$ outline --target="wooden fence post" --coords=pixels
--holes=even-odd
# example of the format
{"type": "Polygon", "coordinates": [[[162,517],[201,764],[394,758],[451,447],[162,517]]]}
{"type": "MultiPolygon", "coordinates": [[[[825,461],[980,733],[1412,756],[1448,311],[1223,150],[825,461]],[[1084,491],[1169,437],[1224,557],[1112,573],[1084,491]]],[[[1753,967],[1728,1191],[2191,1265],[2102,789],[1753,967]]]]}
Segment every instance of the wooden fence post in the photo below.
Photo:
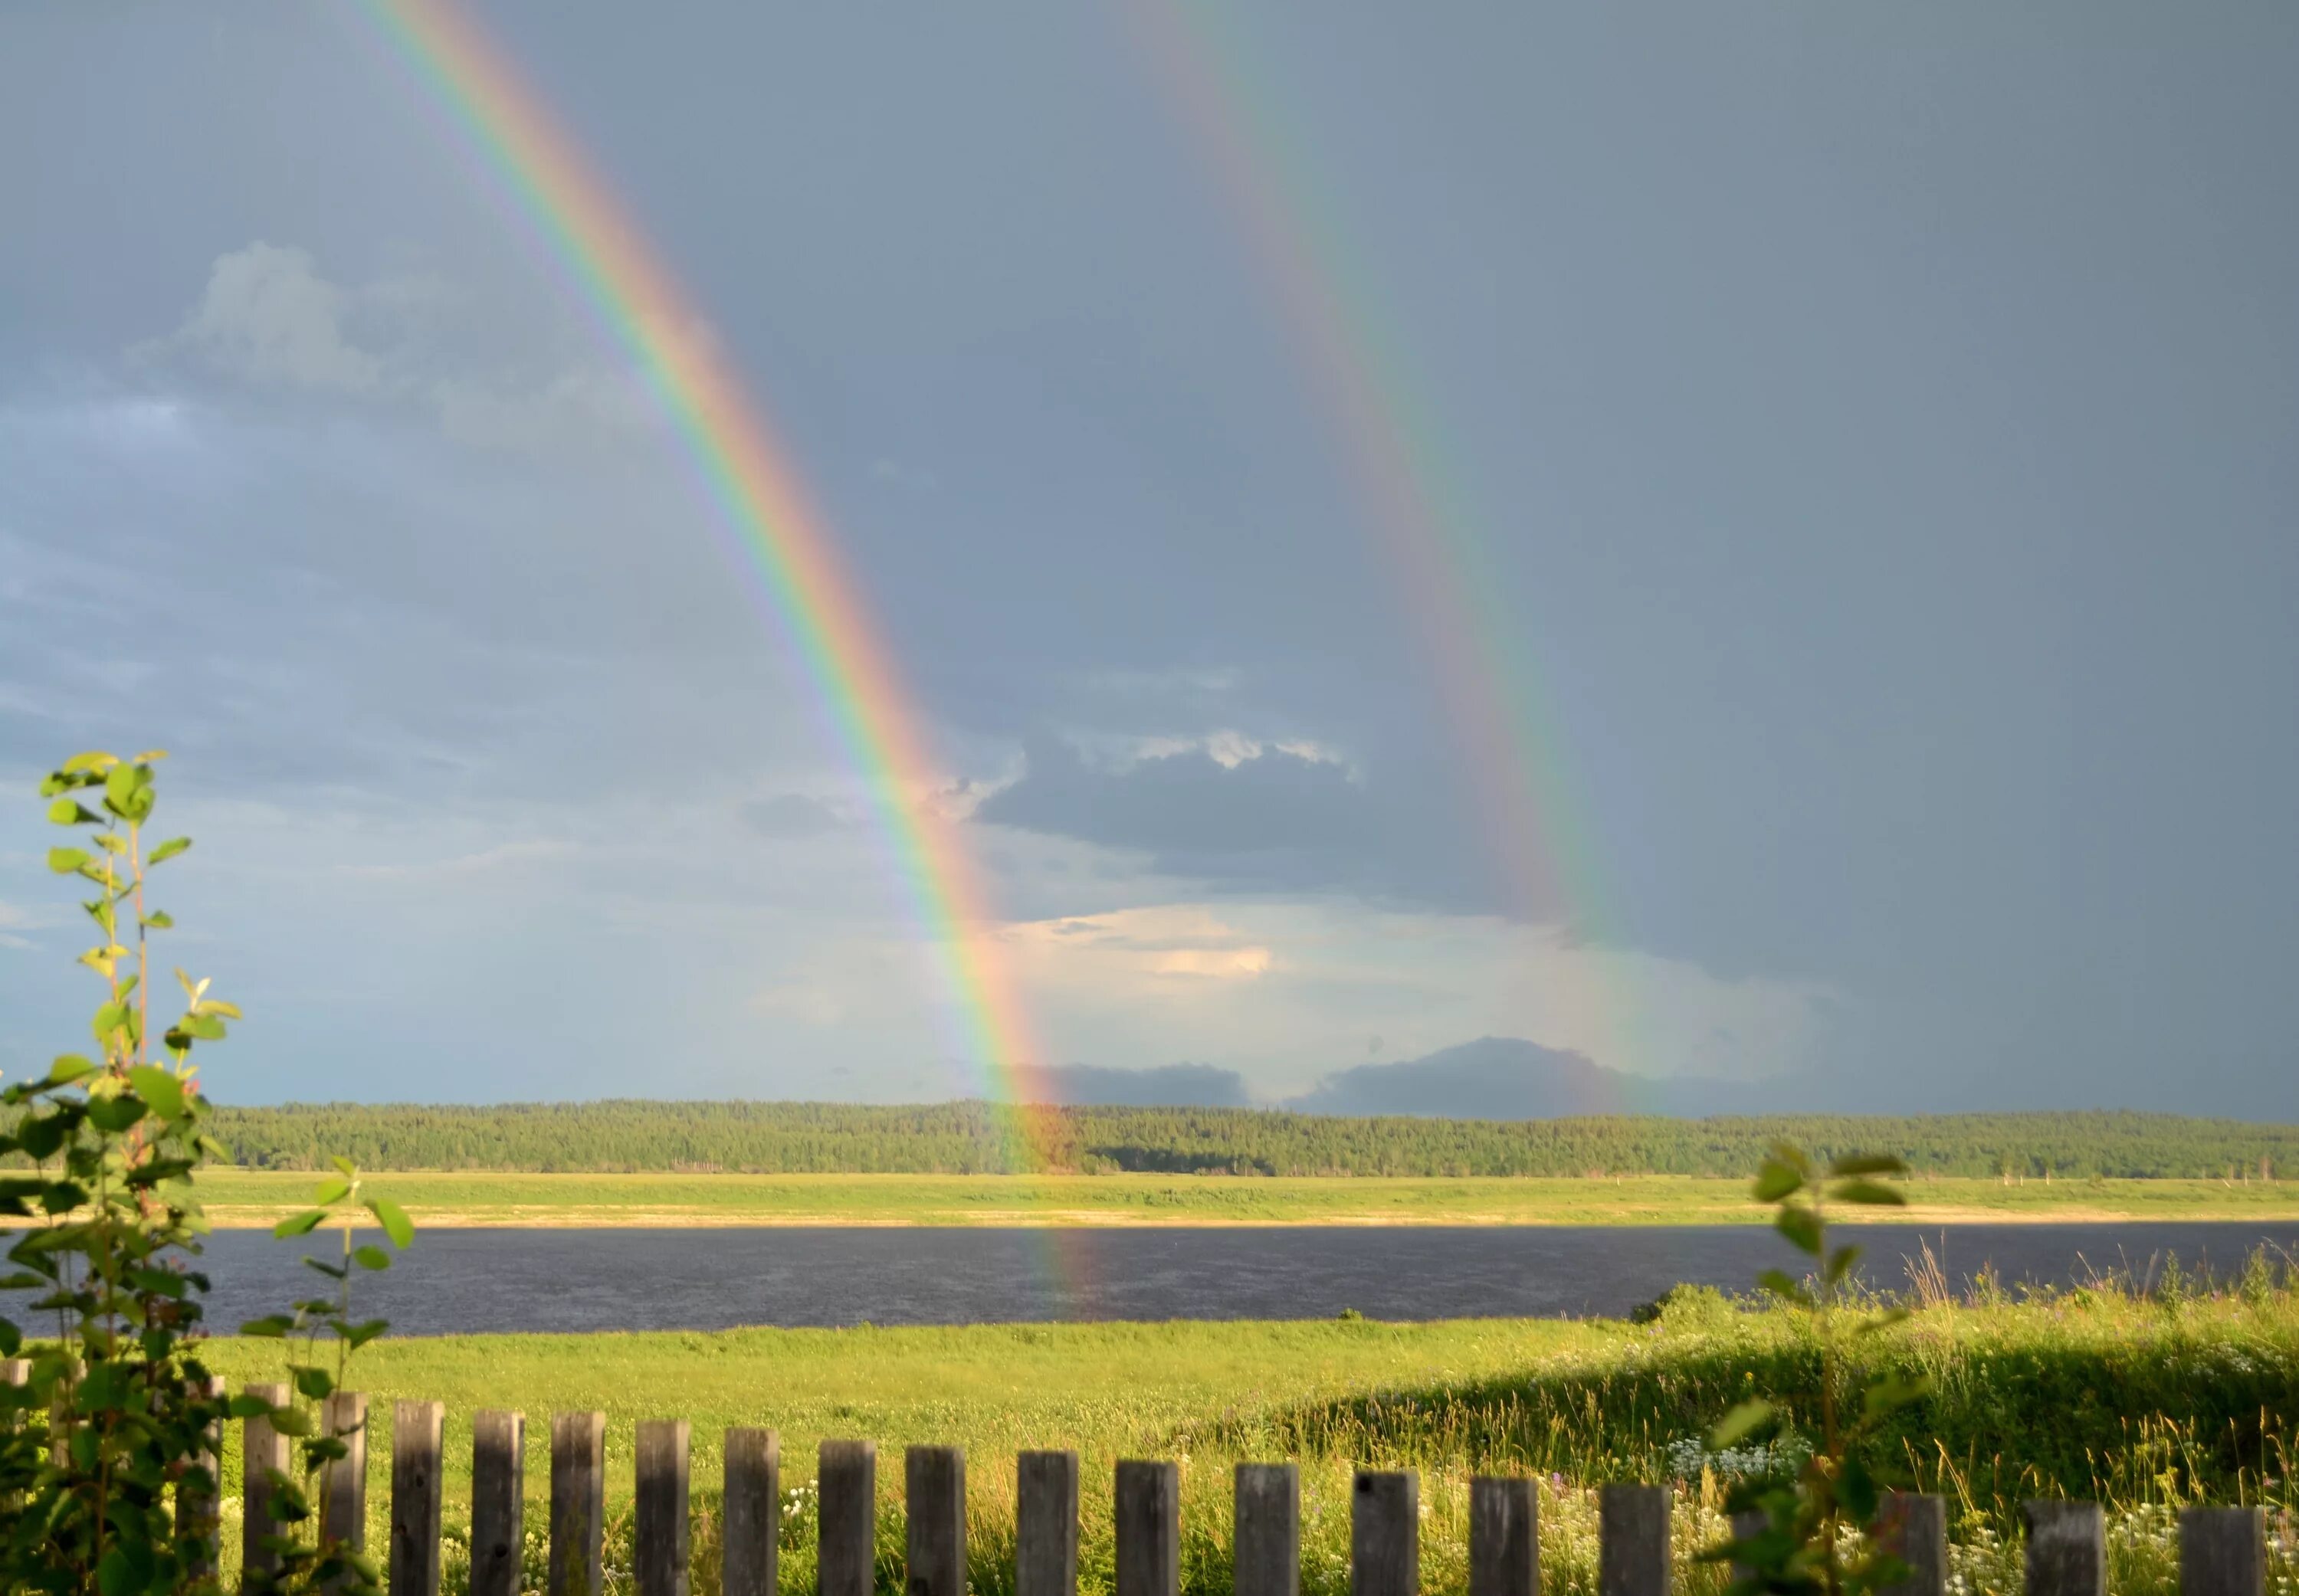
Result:
{"type": "Polygon", "coordinates": [[[519,1412],[490,1410],[474,1416],[473,1441],[470,1596],[519,1596],[523,1559],[524,1505],[524,1418],[519,1412]]]}
{"type": "Polygon", "coordinates": [[[1666,1596],[1670,1587],[1671,1492],[1664,1486],[1620,1484],[1603,1486],[1599,1493],[1599,1596],[1666,1596]]]}
{"type": "Polygon", "coordinates": [[[1418,1476],[1415,1471],[1374,1471],[1360,1469],[1354,1476],[1351,1520],[1351,1596],[1418,1596],[1418,1476]]]}
{"type": "Polygon", "coordinates": [[[721,1575],[724,1596],[776,1596],[781,1509],[778,1433],[771,1428],[731,1428],[726,1433],[721,1575]]]}
{"type": "Polygon", "coordinates": [[[1895,1492],[1887,1494],[1880,1523],[1880,1548],[1905,1563],[1909,1572],[1904,1580],[1880,1589],[1879,1596],[1946,1596],[1947,1568],[1945,1503],[1940,1495],[1895,1492]]]}
{"type": "Polygon", "coordinates": [[[366,1542],[369,1402],[365,1393],[336,1391],[325,1398],[321,1407],[321,1433],[344,1441],[347,1455],[323,1467],[320,1521],[320,1541],[363,1553],[366,1542]]]}
{"type": "Polygon", "coordinates": [[[2025,1589],[2029,1596],[2106,1596],[2104,1517],[2096,1502],[2035,1501],[2024,1503],[2022,1512],[2027,1532],[2025,1589]]]}
{"type": "Polygon", "coordinates": [[[689,1487],[691,1424],[685,1419],[643,1420],[636,1426],[635,1578],[637,1596],[688,1596],[690,1552],[689,1487]]]}
{"type": "Polygon", "coordinates": [[[1179,1538],[1178,1466],[1171,1462],[1120,1460],[1115,1469],[1115,1504],[1116,1567],[1115,1596],[1179,1596],[1179,1538]]]}
{"type": "Polygon", "coordinates": [[[1234,1471],[1232,1562],[1234,1596],[1299,1596],[1299,1476],[1295,1464],[1238,1464],[1234,1471]]]}
{"type": "Polygon", "coordinates": [[[967,1596],[965,1493],[965,1459],[962,1448],[936,1446],[910,1446],[905,1453],[907,1596],[967,1596]]]}
{"type": "Polygon", "coordinates": [[[604,1413],[597,1411],[561,1413],[552,1418],[547,1596],[603,1596],[602,1543],[604,1508],[604,1413]]]}
{"type": "Polygon", "coordinates": [[[2180,1596],[2262,1596],[2265,1586],[2265,1529],[2263,1510],[2259,1508],[2188,1508],[2182,1510],[2179,1520],[2180,1596]]]}
{"type": "MultiPolygon", "coordinates": [[[[242,1590],[253,1591],[278,1571],[278,1553],[262,1544],[266,1539],[283,1534],[281,1524],[269,1511],[272,1501],[271,1473],[290,1473],[290,1438],[278,1432],[266,1418],[247,1418],[243,1427],[243,1483],[242,1590]]],[[[276,1410],[287,1406],[290,1388],[284,1383],[257,1383],[245,1385],[244,1393],[276,1410]]]]}
{"type": "Polygon", "coordinates": [[[390,1534],[387,1578],[389,1596],[439,1596],[444,1405],[437,1402],[398,1401],[394,1410],[390,1534]]]}
{"type": "MultiPolygon", "coordinates": [[[[212,1576],[220,1566],[220,1517],[222,1459],[222,1417],[220,1413],[203,1427],[201,1443],[194,1456],[187,1460],[187,1470],[177,1484],[177,1532],[188,1573],[195,1579],[212,1576]]],[[[227,1385],[220,1377],[212,1377],[193,1393],[201,1400],[220,1403],[226,1397],[227,1385]]]]}
{"type": "Polygon", "coordinates": [[[1469,1530],[1469,1596],[1539,1596],[1540,1584],[1538,1531],[1538,1488],[1532,1479],[1478,1476],[1471,1481],[1469,1530]]]}
{"type": "Polygon", "coordinates": [[[1032,1451],[1017,1456],[1017,1569],[1016,1596],[1076,1596],[1079,1519],[1079,1459],[1071,1451],[1032,1451]]]}
{"type": "Polygon", "coordinates": [[[872,1596],[875,1584],[876,1451],[875,1442],[824,1440],[819,1446],[818,1489],[819,1596],[872,1596]]]}
{"type": "MultiPolygon", "coordinates": [[[[1735,1542],[1748,1541],[1764,1532],[1770,1525],[1769,1516],[1763,1509],[1739,1510],[1730,1513],[1728,1521],[1730,1538],[1735,1542]]],[[[1729,1566],[1730,1576],[1735,1580],[1745,1578],[1751,1571],[1750,1567],[1735,1558],[1729,1566]]]]}

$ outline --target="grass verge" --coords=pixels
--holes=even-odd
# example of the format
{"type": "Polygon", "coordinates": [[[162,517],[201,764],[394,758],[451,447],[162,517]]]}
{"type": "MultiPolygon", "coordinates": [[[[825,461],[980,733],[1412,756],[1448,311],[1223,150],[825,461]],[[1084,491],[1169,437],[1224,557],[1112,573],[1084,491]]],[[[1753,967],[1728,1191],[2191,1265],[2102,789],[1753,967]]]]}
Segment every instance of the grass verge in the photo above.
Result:
{"type": "MultiPolygon", "coordinates": [[[[539,1578],[549,1412],[596,1406],[609,1413],[611,1560],[627,1570],[632,1427],[640,1418],[685,1416],[693,1421],[697,1596],[716,1591],[716,1483],[727,1425],[769,1423],[782,1431],[787,1493],[783,1589],[812,1589],[813,1527],[806,1491],[821,1437],[869,1435],[881,1444],[880,1590],[901,1590],[901,1445],[954,1442],[969,1451],[969,1547],[976,1596],[1010,1592],[1015,1451],[1074,1445],[1085,1465],[1082,1585],[1098,1593],[1110,1586],[1109,1468],[1121,1456],[1176,1457],[1184,1464],[1184,1585],[1199,1596],[1228,1592],[1229,1471],[1234,1461],[1292,1456],[1302,1462],[1304,1592],[1321,1596],[1346,1592],[1349,1467],[1361,1460],[1423,1469],[1424,1584],[1434,1592],[1465,1587],[1467,1479],[1487,1469],[1540,1475],[1545,1588],[1575,1596],[1595,1590],[1595,1484],[1623,1477],[1676,1483],[1681,1591],[1714,1596],[1714,1571],[1681,1559],[1715,1534],[1722,1483],[1775,1457],[1706,1453],[1697,1438],[1729,1402],[1760,1386],[1808,1408],[1816,1363],[1809,1329],[1797,1315],[1735,1312],[1709,1294],[1688,1294],[1653,1325],[1521,1320],[1394,1325],[1374,1322],[1028,1326],[554,1336],[461,1336],[384,1342],[362,1353],[355,1382],[375,1398],[374,1512],[380,1534],[390,1398],[431,1396],[448,1404],[448,1522],[467,1523],[470,1418],[478,1408],[513,1407],[529,1414],[530,1558],[539,1578]]],[[[2094,1292],[1983,1308],[1932,1303],[1866,1353],[1929,1373],[1937,1393],[1908,1415],[1881,1459],[1914,1484],[1949,1495],[1957,1570],[1970,1596],[2019,1589],[2016,1503],[2028,1495],[2090,1495],[2109,1503],[2117,1592],[2170,1592],[2177,1584],[2171,1515],[2190,1500],[2262,1501],[2274,1510],[2270,1591],[2288,1593],[2298,1573],[2287,1446],[2299,1403],[2299,1312],[2287,1289],[2162,1303],[2094,1292]]],[[[212,1344],[212,1363],[234,1380],[278,1377],[278,1344],[234,1340],[212,1344]]],[[[449,1587],[467,1577],[467,1552],[450,1538],[449,1587]]]]}

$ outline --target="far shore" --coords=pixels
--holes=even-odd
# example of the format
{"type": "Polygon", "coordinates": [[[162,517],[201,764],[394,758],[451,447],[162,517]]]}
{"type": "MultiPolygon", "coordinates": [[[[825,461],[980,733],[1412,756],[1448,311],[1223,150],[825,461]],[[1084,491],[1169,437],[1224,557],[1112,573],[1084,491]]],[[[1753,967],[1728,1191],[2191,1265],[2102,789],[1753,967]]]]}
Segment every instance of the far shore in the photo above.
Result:
{"type": "MultiPolygon", "coordinates": [[[[1635,1226],[1766,1223],[1771,1211],[1753,1202],[1746,1180],[1664,1176],[1525,1178],[1142,1175],[802,1175],[367,1171],[369,1184],[403,1203],[420,1228],[936,1227],[1635,1226]]],[[[1920,1177],[1909,1182],[1909,1206],[1843,1211],[1844,1221],[1918,1225],[2212,1221],[2299,1223],[2299,1182],[2199,1180],[1997,1180],[1920,1177]]],[[[301,1209],[319,1177],[310,1172],[221,1169],[200,1178],[210,1221],[218,1228],[265,1228],[301,1209]]]]}

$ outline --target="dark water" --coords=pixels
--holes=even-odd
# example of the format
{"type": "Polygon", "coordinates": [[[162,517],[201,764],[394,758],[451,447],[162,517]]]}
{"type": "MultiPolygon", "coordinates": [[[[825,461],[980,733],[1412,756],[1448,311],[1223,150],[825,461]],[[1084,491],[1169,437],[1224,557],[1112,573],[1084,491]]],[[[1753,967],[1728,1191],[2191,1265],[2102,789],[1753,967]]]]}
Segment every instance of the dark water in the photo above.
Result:
{"type": "MultiPolygon", "coordinates": [[[[444,1229],[425,1232],[389,1274],[361,1278],[358,1315],[389,1318],[396,1334],[1067,1320],[1329,1318],[1349,1308],[1379,1319],[1530,1315],[1622,1315],[1681,1281],[1747,1289],[1756,1273],[1794,1256],[1767,1228],[1159,1228],[1094,1230],[794,1228],[573,1230],[444,1229]]],[[[2173,1251],[2191,1274],[2203,1261],[2225,1273],[2260,1243],[2299,1252],[2299,1224],[2122,1223],[1843,1229],[1868,1247],[1871,1279],[1897,1287],[1921,1237],[1960,1282],[1990,1263],[2005,1281],[2064,1284],[2111,1267],[2140,1271],[2173,1251]]],[[[327,1284],[298,1264],[306,1244],[274,1241],[266,1232],[222,1232],[211,1240],[211,1322],[224,1329],[327,1284]]]]}

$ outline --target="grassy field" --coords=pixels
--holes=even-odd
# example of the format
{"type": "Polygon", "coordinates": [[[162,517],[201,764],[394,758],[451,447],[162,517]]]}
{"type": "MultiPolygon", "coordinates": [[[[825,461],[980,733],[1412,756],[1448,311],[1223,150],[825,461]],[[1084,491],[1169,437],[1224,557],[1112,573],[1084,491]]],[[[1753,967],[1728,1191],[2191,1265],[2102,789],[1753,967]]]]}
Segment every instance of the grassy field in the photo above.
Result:
{"type": "MultiPolygon", "coordinates": [[[[1816,1385],[1812,1336],[1793,1315],[1739,1313],[1695,1298],[1653,1325],[1513,1321],[1057,1326],[386,1340],[361,1354],[353,1383],[375,1398],[374,1512],[382,1513],[391,1397],[439,1398],[447,1404],[450,1524],[466,1523],[470,1417],[478,1408],[513,1407],[530,1415],[527,1479],[534,1526],[547,1490],[547,1413],[601,1407],[610,1415],[610,1562],[627,1559],[632,1427],[640,1418],[685,1416],[693,1420],[697,1592],[716,1590],[714,1488],[726,1426],[768,1423],[782,1432],[786,1501],[783,1588],[794,1595],[812,1585],[812,1524],[805,1489],[821,1437],[868,1436],[880,1443],[880,1591],[901,1590],[901,1444],[962,1443],[969,1453],[969,1544],[976,1596],[1010,1592],[1014,1451],[1027,1447],[1075,1446],[1085,1468],[1083,1584],[1096,1592],[1110,1587],[1109,1468],[1120,1456],[1174,1457],[1183,1463],[1185,1586],[1199,1596],[1227,1592],[1228,1472],[1236,1460],[1292,1457],[1302,1461],[1304,1592],[1322,1596],[1347,1590],[1348,1470],[1360,1460],[1423,1470],[1424,1582],[1432,1592],[1464,1588],[1467,1478],[1487,1469],[1540,1475],[1546,1589],[1573,1596],[1594,1590],[1595,1483],[1624,1477],[1678,1483],[1678,1554],[1716,1535],[1721,1460],[1703,1456],[1697,1439],[1715,1415],[1749,1389],[1772,1390],[1809,1412],[1816,1385]]],[[[2112,1577],[2120,1594],[2174,1589],[2173,1511],[2193,1497],[2264,1501],[2278,1511],[2270,1592],[2295,1577],[2287,1427],[2299,1410],[2299,1306],[2255,1283],[2253,1297],[2158,1303],[2091,1294],[1988,1309],[1935,1305],[1869,1346],[1872,1356],[1930,1375],[1937,1392],[1882,1450],[1881,1462],[1949,1497],[1957,1567],[1972,1596],[2019,1589],[2015,1503],[2030,1495],[2094,1495],[2112,1506],[2112,1577]]],[[[211,1362],[234,1380],[279,1377],[278,1344],[213,1343],[211,1362]]],[[[1682,1565],[1679,1587],[1691,1596],[1714,1596],[1714,1569],[1682,1565]]],[[[462,1577],[469,1554],[450,1536],[450,1584],[462,1577]]]]}
{"type": "MultiPolygon", "coordinates": [[[[1187,1175],[1008,1176],[444,1173],[397,1172],[374,1176],[372,1185],[400,1200],[419,1225],[541,1227],[747,1225],[1471,1225],[1762,1223],[1770,1214],[1750,1202],[1745,1179],[1660,1176],[1608,1178],[1280,1178],[1187,1175]]],[[[2299,1220],[2299,1182],[2095,1179],[2004,1183],[1999,1180],[1942,1178],[1910,1181],[1911,1207],[1862,1217],[1909,1222],[2163,1220],[2299,1220]]],[[[316,1178],[295,1172],[215,1169],[200,1176],[211,1220],[225,1228],[268,1226],[302,1205],[316,1178]]]]}

